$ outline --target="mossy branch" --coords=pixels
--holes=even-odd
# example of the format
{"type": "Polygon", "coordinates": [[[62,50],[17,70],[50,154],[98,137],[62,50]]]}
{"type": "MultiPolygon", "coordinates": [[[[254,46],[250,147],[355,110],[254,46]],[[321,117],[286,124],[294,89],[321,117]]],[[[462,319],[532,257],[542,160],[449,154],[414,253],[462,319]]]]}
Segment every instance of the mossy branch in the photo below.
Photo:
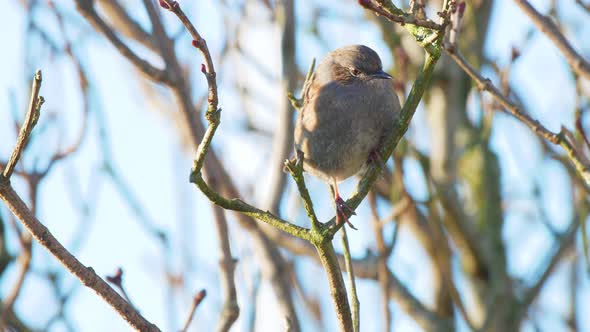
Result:
{"type": "Polygon", "coordinates": [[[297,150],[297,161],[287,160],[285,162],[285,167],[290,173],[297,185],[301,198],[302,198],[307,215],[311,223],[311,231],[314,233],[319,233],[321,226],[321,224],[318,219],[313,208],[313,204],[311,198],[307,189],[305,185],[303,173],[303,161],[304,157],[303,152],[297,150]]]}

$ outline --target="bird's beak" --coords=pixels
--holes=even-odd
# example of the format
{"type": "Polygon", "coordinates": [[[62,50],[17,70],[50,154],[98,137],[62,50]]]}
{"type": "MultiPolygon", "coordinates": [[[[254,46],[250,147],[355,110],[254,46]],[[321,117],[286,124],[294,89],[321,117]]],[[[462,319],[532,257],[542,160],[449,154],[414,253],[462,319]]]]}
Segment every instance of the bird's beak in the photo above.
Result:
{"type": "Polygon", "coordinates": [[[382,71],[372,74],[371,75],[372,78],[385,79],[393,79],[393,77],[389,74],[383,71],[382,71]]]}

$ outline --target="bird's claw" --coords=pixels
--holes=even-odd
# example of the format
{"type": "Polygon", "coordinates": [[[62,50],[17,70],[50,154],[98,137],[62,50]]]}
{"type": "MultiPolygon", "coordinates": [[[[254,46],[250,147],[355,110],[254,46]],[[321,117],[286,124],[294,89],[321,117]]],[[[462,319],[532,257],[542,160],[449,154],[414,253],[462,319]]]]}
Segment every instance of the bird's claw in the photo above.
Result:
{"type": "Polygon", "coordinates": [[[340,197],[339,196],[334,200],[336,201],[337,217],[337,223],[340,224],[344,221],[350,227],[355,230],[357,230],[357,228],[351,223],[350,222],[347,216],[347,212],[351,215],[356,215],[355,211],[340,197]]]}

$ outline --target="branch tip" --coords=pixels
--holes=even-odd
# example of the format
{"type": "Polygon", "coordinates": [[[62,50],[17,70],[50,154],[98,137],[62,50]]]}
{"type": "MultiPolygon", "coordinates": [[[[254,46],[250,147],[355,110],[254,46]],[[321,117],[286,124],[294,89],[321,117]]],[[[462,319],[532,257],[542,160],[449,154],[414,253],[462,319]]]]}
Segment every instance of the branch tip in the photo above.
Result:
{"type": "Polygon", "coordinates": [[[171,8],[166,1],[162,0],[160,0],[159,3],[159,5],[163,8],[167,10],[170,10],[171,8]]]}
{"type": "Polygon", "coordinates": [[[106,280],[111,283],[119,287],[123,286],[122,285],[123,272],[122,268],[118,267],[114,275],[110,276],[106,276],[106,280]]]}
{"type": "Polygon", "coordinates": [[[372,0],[358,0],[359,5],[360,5],[365,8],[369,8],[371,1],[372,0]]]}
{"type": "Polygon", "coordinates": [[[517,47],[513,46],[512,45],[511,52],[511,61],[513,62],[520,57],[521,54],[519,49],[517,47]]]}
{"type": "Polygon", "coordinates": [[[186,332],[188,329],[193,320],[194,315],[196,310],[202,301],[206,296],[206,291],[207,290],[203,289],[197,293],[193,298],[193,303],[189,312],[189,314],[183,328],[180,332],[186,332]]]}
{"type": "Polygon", "coordinates": [[[19,133],[14,149],[6,166],[2,174],[5,179],[9,180],[17,164],[33,130],[37,122],[40,115],[40,111],[41,107],[44,102],[44,98],[38,95],[41,87],[42,77],[41,70],[37,70],[34,76],[31,91],[31,95],[27,112],[19,133]]]}
{"type": "Polygon", "coordinates": [[[173,11],[179,9],[179,4],[177,1],[159,0],[159,3],[161,7],[167,10],[173,11]]]}
{"type": "Polygon", "coordinates": [[[197,305],[205,298],[207,294],[206,289],[203,289],[197,293],[194,297],[194,301],[195,305],[197,305]]]}
{"type": "Polygon", "coordinates": [[[465,1],[463,1],[458,4],[457,9],[459,15],[461,18],[464,14],[466,8],[466,4],[465,1]]]}

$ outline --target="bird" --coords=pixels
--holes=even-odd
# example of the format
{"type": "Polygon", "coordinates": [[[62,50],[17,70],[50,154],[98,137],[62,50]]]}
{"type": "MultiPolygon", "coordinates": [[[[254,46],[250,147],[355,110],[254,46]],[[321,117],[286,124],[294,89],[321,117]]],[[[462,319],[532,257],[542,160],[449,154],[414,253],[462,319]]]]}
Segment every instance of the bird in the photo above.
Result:
{"type": "Polygon", "coordinates": [[[353,209],[348,206],[339,194],[338,183],[362,171],[370,161],[382,162],[377,152],[384,141],[393,131],[395,122],[401,111],[400,102],[394,89],[392,76],[384,71],[379,55],[370,47],[362,45],[349,45],[332,50],[321,60],[305,84],[302,93],[303,101],[295,124],[294,135],[295,151],[303,156],[303,170],[333,186],[333,191],[338,223],[346,222],[351,228],[356,229],[349,221],[346,213],[355,214],[353,209]]]}

